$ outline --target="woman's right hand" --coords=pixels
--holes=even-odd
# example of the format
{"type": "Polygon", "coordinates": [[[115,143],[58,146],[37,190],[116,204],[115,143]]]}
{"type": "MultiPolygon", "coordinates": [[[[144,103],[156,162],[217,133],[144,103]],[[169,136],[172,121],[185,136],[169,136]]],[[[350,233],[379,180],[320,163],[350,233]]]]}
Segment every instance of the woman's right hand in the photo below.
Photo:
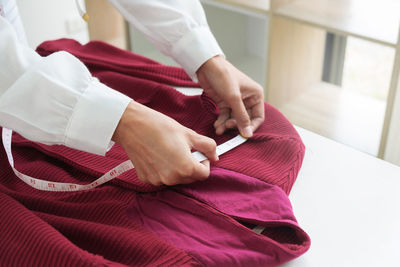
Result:
{"type": "Polygon", "coordinates": [[[187,184],[196,181],[208,178],[210,171],[210,161],[206,160],[200,163],[195,160],[191,154],[191,148],[201,152],[212,161],[217,161],[218,157],[216,153],[216,142],[212,139],[198,134],[194,131],[183,126],[171,118],[134,101],[131,101],[121,118],[113,136],[112,140],[120,144],[124,149],[135,167],[139,179],[146,183],[150,183],[156,186],[163,185],[187,184]]]}

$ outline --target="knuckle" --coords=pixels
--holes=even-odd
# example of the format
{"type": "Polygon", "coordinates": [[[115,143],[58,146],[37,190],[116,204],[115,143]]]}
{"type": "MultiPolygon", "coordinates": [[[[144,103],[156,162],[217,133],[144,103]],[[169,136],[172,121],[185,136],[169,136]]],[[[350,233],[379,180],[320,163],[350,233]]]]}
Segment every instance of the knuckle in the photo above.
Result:
{"type": "Polygon", "coordinates": [[[200,174],[198,178],[197,176],[197,180],[202,181],[203,181],[207,179],[208,179],[209,175],[210,174],[202,174],[201,176],[200,174]]]}
{"type": "Polygon", "coordinates": [[[207,148],[210,149],[210,150],[215,148],[216,147],[216,143],[214,139],[204,136],[204,139],[203,140],[206,145],[207,143],[207,148]]]}
{"type": "Polygon", "coordinates": [[[201,135],[197,133],[197,132],[191,129],[189,129],[188,134],[193,138],[196,140],[200,139],[201,137],[201,135]]]}
{"type": "Polygon", "coordinates": [[[234,91],[227,94],[227,101],[231,103],[237,102],[241,100],[241,96],[240,92],[234,91]]]}
{"type": "Polygon", "coordinates": [[[238,124],[238,125],[247,126],[250,124],[250,118],[248,114],[247,113],[247,112],[242,115],[243,116],[238,116],[236,119],[236,120],[238,124]]]}
{"type": "Polygon", "coordinates": [[[251,86],[254,97],[255,95],[258,98],[263,96],[264,92],[264,88],[258,83],[254,82],[255,83],[251,86]]]}
{"type": "Polygon", "coordinates": [[[264,96],[264,90],[261,86],[259,91],[258,89],[258,94],[257,95],[259,99],[263,100],[264,96]]]}
{"type": "Polygon", "coordinates": [[[173,171],[174,170],[169,170],[169,171],[162,173],[160,173],[159,178],[160,182],[165,185],[169,186],[177,184],[176,177],[176,176],[173,171]]]}
{"type": "Polygon", "coordinates": [[[257,90],[261,95],[263,93],[264,89],[261,85],[257,83],[255,87],[256,88],[256,92],[257,90]]]}
{"type": "Polygon", "coordinates": [[[209,139],[209,141],[208,152],[212,152],[216,151],[217,144],[216,144],[215,140],[211,139],[209,139]]]}
{"type": "Polygon", "coordinates": [[[244,127],[248,126],[252,123],[251,122],[249,115],[245,116],[243,116],[243,117],[237,120],[239,126],[244,127]]]}
{"type": "Polygon", "coordinates": [[[208,138],[208,139],[210,143],[210,146],[211,144],[214,149],[216,146],[216,141],[214,139],[210,138],[208,138]]]}
{"type": "Polygon", "coordinates": [[[206,180],[209,176],[210,173],[209,170],[206,172],[200,172],[196,173],[196,176],[192,178],[194,178],[196,180],[201,181],[206,180]]]}
{"type": "Polygon", "coordinates": [[[162,178],[162,183],[168,186],[170,186],[178,184],[177,178],[176,180],[174,177],[168,177],[163,179],[162,178]]]}
{"type": "Polygon", "coordinates": [[[187,163],[189,164],[184,164],[182,168],[180,168],[179,172],[179,176],[182,177],[191,177],[193,175],[194,171],[194,167],[193,163],[187,163]]]}

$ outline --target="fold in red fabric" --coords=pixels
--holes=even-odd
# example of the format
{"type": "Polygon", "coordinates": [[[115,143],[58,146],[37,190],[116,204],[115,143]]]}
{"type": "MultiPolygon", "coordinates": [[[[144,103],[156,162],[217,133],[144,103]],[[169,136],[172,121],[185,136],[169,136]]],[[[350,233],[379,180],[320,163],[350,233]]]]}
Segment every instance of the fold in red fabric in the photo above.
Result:
{"type": "MultiPolygon", "coordinates": [[[[0,153],[0,263],[6,265],[56,266],[64,265],[83,266],[99,265],[122,266],[275,266],[299,256],[309,249],[310,239],[297,223],[287,196],[295,180],[304,156],[304,145],[292,125],[272,106],[265,104],[266,120],[250,140],[220,157],[220,161],[212,166],[210,178],[205,181],[183,186],[157,187],[139,182],[134,169],[102,186],[88,191],[76,192],[44,192],[31,188],[13,174],[3,150],[0,153]],[[256,225],[262,225],[265,229],[260,235],[250,229],[256,225]]],[[[197,96],[184,96],[170,86],[197,87],[180,68],[165,66],[149,59],[99,42],[92,42],[83,46],[72,40],[62,39],[43,43],[37,50],[43,56],[62,50],[68,51],[80,59],[102,82],[142,103],[171,117],[184,125],[221,143],[237,135],[237,131],[232,131],[217,137],[212,126],[219,112],[212,100],[205,95],[197,96]]],[[[88,183],[128,158],[121,147],[116,145],[103,157],[75,150],[62,146],[48,146],[26,140],[17,134],[13,135],[13,152],[16,168],[23,173],[45,180],[78,183],[88,183]]]]}

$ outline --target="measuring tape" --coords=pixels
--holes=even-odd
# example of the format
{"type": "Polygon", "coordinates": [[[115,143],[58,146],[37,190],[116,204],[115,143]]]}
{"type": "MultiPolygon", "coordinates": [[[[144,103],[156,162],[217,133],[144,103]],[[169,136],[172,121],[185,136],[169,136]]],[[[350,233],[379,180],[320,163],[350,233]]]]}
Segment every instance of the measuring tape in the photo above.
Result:
{"type": "MultiPolygon", "coordinates": [[[[105,183],[134,168],[133,163],[129,160],[123,162],[106,173],[92,183],[84,185],[69,183],[54,182],[38,179],[22,173],[15,169],[14,164],[11,147],[12,139],[12,130],[3,127],[2,132],[2,139],[8,160],[16,176],[18,177],[27,184],[36,189],[46,191],[71,192],[89,190],[105,183]]],[[[216,147],[218,157],[219,156],[236,147],[248,140],[239,135],[216,147]]],[[[208,158],[203,154],[197,151],[192,153],[192,156],[199,162],[206,160],[208,158]]]]}

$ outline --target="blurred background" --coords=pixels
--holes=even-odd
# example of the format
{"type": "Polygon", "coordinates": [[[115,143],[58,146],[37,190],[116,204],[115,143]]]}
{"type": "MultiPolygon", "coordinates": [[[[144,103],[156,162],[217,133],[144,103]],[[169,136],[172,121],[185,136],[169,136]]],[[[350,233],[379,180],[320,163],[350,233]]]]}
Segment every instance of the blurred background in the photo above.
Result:
{"type": "MultiPolygon", "coordinates": [[[[229,60],[237,67],[265,87],[266,100],[282,112],[296,125],[400,166],[400,42],[399,38],[400,22],[400,0],[210,0],[202,0],[210,27],[229,60]]],[[[174,61],[160,54],[141,34],[130,27],[116,10],[105,0],[86,0],[85,4],[90,17],[88,25],[80,18],[73,0],[17,0],[30,46],[34,48],[43,41],[62,37],[73,38],[83,43],[93,40],[102,40],[124,49],[128,49],[169,65],[177,65],[174,61]]]]}

